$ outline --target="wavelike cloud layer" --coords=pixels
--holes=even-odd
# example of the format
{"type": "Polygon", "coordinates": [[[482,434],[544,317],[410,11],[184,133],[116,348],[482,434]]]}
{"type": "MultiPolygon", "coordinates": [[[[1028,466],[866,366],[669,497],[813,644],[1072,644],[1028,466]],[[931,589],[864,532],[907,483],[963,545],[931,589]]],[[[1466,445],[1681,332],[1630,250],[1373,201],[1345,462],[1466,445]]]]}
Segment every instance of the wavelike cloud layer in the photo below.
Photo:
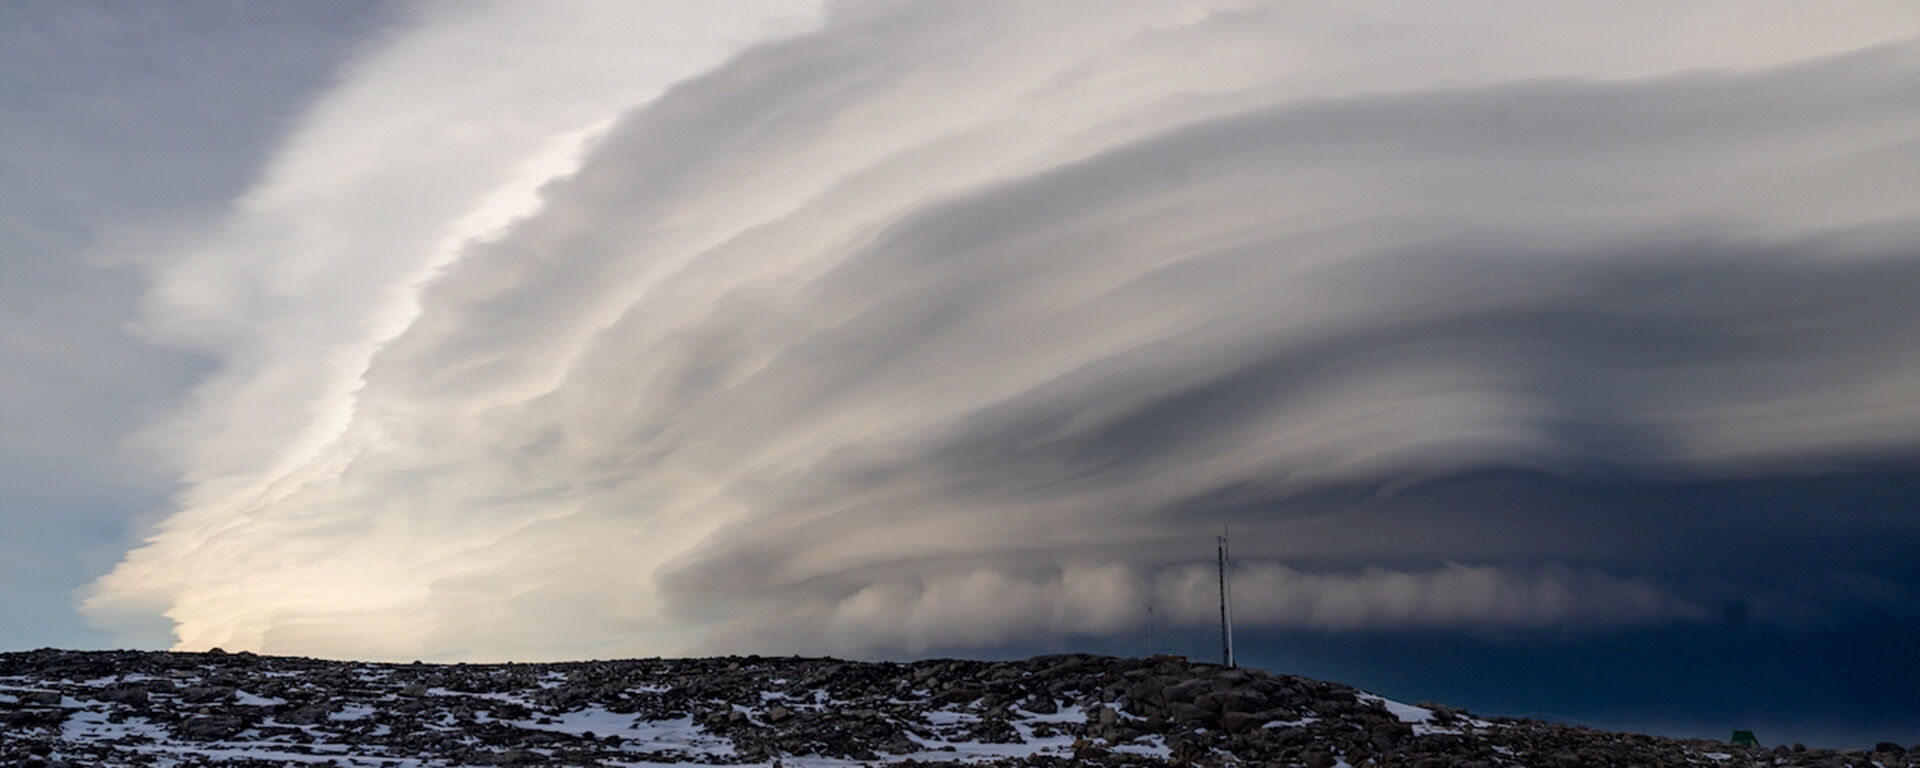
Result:
{"type": "Polygon", "coordinates": [[[1409,490],[1477,468],[1526,469],[1557,477],[1713,478],[1906,454],[1920,447],[1920,258],[1920,48],[1920,21],[1893,4],[1842,23],[1810,7],[1733,5],[1662,19],[1520,10],[1567,37],[1517,37],[1489,13],[1419,6],[1361,14],[1291,4],[751,4],[683,20],[640,6],[441,6],[349,67],[226,223],[154,258],[149,332],[217,354],[226,367],[155,440],[175,451],[189,491],[157,534],[93,587],[84,608],[101,623],[164,611],[181,644],[343,656],[482,658],[752,650],[917,651],[1129,630],[1152,601],[1174,622],[1205,623],[1211,530],[1230,521],[1248,566],[1236,591],[1245,623],[1320,628],[1603,625],[1702,620],[1699,601],[1606,565],[1605,542],[1579,551],[1490,529],[1473,540],[1382,522],[1387,513],[1441,530],[1461,511],[1409,490]]]}

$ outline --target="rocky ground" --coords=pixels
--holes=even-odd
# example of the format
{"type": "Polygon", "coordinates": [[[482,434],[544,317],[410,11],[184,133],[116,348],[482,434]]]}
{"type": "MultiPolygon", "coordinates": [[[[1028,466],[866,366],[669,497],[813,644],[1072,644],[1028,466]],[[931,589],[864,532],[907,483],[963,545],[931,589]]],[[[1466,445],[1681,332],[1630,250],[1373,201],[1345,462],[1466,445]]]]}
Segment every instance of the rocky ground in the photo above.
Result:
{"type": "Polygon", "coordinates": [[[634,766],[677,764],[812,766],[894,765],[1111,766],[1709,766],[1920,766],[1920,752],[1885,743],[1873,751],[1765,749],[1596,731],[1535,721],[1480,717],[1439,705],[1409,706],[1334,683],[1169,658],[1135,659],[1060,654],[1013,662],[929,661],[901,664],[762,657],[484,665],[376,664],[219,653],[79,652],[44,650],[0,655],[0,766],[491,766],[495,765],[634,766]]]}

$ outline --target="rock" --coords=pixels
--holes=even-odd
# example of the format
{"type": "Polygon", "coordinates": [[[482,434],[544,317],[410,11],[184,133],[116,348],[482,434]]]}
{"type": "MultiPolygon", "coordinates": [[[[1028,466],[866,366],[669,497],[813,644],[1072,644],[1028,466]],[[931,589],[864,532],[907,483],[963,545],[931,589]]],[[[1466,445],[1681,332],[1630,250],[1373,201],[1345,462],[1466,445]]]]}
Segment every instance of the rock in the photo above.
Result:
{"type": "Polygon", "coordinates": [[[475,762],[482,765],[514,766],[531,764],[538,761],[539,754],[522,749],[511,749],[502,751],[481,753],[470,758],[475,762]]]}
{"type": "Polygon", "coordinates": [[[1156,707],[1164,706],[1168,702],[1166,690],[1171,678],[1159,677],[1149,677],[1135,682],[1128,690],[1128,698],[1137,704],[1148,705],[1156,707]]]}
{"type": "Polygon", "coordinates": [[[12,729],[23,731],[39,728],[57,728],[67,720],[67,713],[61,710],[46,709],[9,712],[0,711],[0,727],[0,732],[12,729]]]}
{"type": "Polygon", "coordinates": [[[1371,744],[1381,750],[1391,750],[1403,740],[1413,737],[1413,730],[1411,725],[1395,721],[1386,721],[1372,726],[1369,730],[1371,744]]]}
{"type": "Polygon", "coordinates": [[[1273,744],[1280,746],[1301,746],[1311,743],[1314,739],[1312,732],[1303,727],[1294,726],[1280,728],[1262,729],[1266,739],[1273,744]]]}
{"type": "Polygon", "coordinates": [[[213,740],[224,739],[234,736],[246,728],[245,724],[240,718],[227,715],[212,715],[189,718],[179,726],[178,733],[185,738],[195,740],[213,740]]]}
{"type": "Polygon", "coordinates": [[[136,684],[117,684],[101,690],[96,699],[103,701],[137,706],[147,704],[149,697],[147,689],[143,686],[136,684]]]}
{"type": "Polygon", "coordinates": [[[1220,729],[1230,733],[1244,733],[1265,724],[1270,719],[1264,713],[1230,712],[1220,716],[1220,729]]]}
{"type": "Polygon", "coordinates": [[[186,702],[197,703],[221,702],[236,695],[236,688],[225,686],[197,686],[185,689],[181,694],[181,699],[186,702]]]}
{"type": "Polygon", "coordinates": [[[1230,689],[1203,695],[1196,699],[1195,703],[1203,709],[1216,714],[1225,714],[1231,712],[1257,712],[1265,709],[1267,704],[1265,698],[1249,691],[1237,689],[1230,689]]]}
{"type": "Polygon", "coordinates": [[[983,689],[971,687],[955,687],[939,695],[936,700],[946,703],[967,703],[979,699],[984,693],[983,689]]]}
{"type": "Polygon", "coordinates": [[[1211,686],[1208,681],[1200,679],[1191,679],[1161,688],[1162,696],[1166,702],[1192,702],[1200,695],[1211,691],[1211,686]]]}
{"type": "Polygon", "coordinates": [[[1197,705],[1185,702],[1175,702],[1168,705],[1165,712],[1167,720],[1181,725],[1190,727],[1206,718],[1208,713],[1197,705]]]}
{"type": "Polygon", "coordinates": [[[327,719],[329,712],[327,707],[317,704],[305,704],[280,713],[276,717],[277,721],[293,725],[312,725],[327,719]]]}
{"type": "Polygon", "coordinates": [[[880,746],[880,751],[895,755],[908,754],[920,751],[922,747],[905,734],[897,732],[880,746]]]}

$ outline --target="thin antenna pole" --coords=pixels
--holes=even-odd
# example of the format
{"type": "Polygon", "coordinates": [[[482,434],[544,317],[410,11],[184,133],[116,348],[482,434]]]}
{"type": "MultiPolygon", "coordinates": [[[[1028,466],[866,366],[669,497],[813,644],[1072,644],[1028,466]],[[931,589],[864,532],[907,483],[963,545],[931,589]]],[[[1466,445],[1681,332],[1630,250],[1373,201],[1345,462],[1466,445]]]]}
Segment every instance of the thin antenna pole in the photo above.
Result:
{"type": "Polygon", "coordinates": [[[1222,664],[1230,668],[1234,666],[1232,646],[1227,573],[1228,565],[1228,539],[1224,527],[1222,536],[1217,537],[1217,556],[1219,585],[1222,664]]]}
{"type": "Polygon", "coordinates": [[[1226,620],[1225,587],[1225,549],[1223,537],[1216,537],[1217,561],[1217,574],[1219,581],[1219,594],[1221,661],[1223,665],[1227,663],[1228,651],[1226,620]]]}
{"type": "Polygon", "coordinates": [[[1223,526],[1222,546],[1225,557],[1222,578],[1223,595],[1225,607],[1226,643],[1227,653],[1227,667],[1232,668],[1238,666],[1234,657],[1230,571],[1231,567],[1230,534],[1230,527],[1223,526]]]}

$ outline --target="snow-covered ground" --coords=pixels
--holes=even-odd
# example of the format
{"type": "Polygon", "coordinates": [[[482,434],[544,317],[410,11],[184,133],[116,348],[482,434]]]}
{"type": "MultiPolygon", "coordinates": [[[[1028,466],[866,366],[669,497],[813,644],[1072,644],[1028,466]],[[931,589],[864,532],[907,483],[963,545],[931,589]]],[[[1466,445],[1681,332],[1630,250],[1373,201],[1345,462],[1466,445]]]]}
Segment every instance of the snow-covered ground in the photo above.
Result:
{"type": "MultiPolygon", "coordinates": [[[[1068,760],[1086,743],[1086,727],[1100,715],[1073,701],[1071,692],[1034,712],[1015,706],[983,706],[979,700],[940,700],[931,686],[891,687],[884,702],[867,690],[835,691],[776,676],[762,676],[766,687],[741,697],[740,691],[690,690],[672,662],[653,663],[654,676],[623,674],[615,691],[598,685],[589,700],[580,700],[567,671],[530,672],[528,665],[429,667],[271,660],[248,656],[208,657],[148,655],[172,663],[166,668],[99,676],[13,675],[0,678],[0,703],[34,715],[46,750],[34,758],[86,766],[118,760],[163,766],[185,765],[326,764],[435,767],[553,762],[629,766],[700,764],[834,768],[897,762],[991,764],[1048,755],[1068,760]],[[803,751],[760,748],[744,754],[738,745],[757,739],[756,729],[778,730],[772,720],[813,720],[843,731],[850,718],[895,736],[872,744],[816,739],[803,751]]],[[[1172,752],[1159,734],[1131,734],[1102,744],[1112,758],[1166,759],[1172,752]]]]}
{"type": "Polygon", "coordinates": [[[1819,765],[1919,767],[1908,754],[1778,753],[1719,743],[1618,736],[1553,724],[1476,717],[1439,705],[1409,705],[1337,684],[1168,658],[1124,659],[1071,655],[1012,662],[927,661],[908,664],[864,664],[825,659],[726,658],[533,665],[385,665],[217,654],[35,652],[0,655],[0,766],[241,766],[306,765],[418,768],[506,765],[647,766],[695,764],[811,768],[893,765],[1120,766],[1220,765],[1357,766],[1383,762],[1528,766],[1567,761],[1569,755],[1603,755],[1620,764],[1709,767],[1819,765]]]}

